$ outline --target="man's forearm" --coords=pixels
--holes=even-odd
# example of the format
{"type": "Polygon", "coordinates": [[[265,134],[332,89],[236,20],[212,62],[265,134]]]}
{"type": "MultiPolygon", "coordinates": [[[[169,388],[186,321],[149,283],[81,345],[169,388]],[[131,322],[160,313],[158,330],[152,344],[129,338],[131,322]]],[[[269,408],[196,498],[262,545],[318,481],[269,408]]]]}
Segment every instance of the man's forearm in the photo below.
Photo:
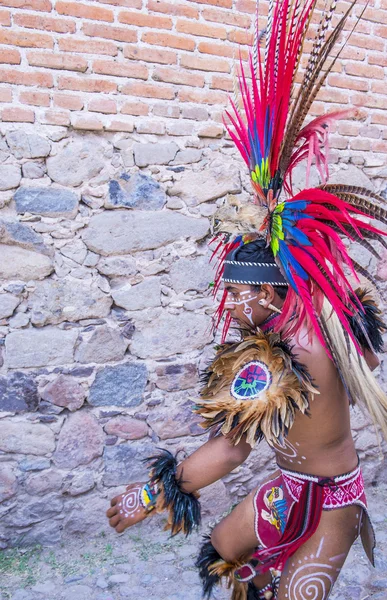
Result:
{"type": "Polygon", "coordinates": [[[241,442],[235,446],[230,443],[222,434],[208,441],[180,464],[177,469],[177,478],[182,478],[181,488],[184,492],[189,493],[200,489],[213,483],[230,472],[245,461],[251,452],[251,448],[242,437],[241,442]]]}

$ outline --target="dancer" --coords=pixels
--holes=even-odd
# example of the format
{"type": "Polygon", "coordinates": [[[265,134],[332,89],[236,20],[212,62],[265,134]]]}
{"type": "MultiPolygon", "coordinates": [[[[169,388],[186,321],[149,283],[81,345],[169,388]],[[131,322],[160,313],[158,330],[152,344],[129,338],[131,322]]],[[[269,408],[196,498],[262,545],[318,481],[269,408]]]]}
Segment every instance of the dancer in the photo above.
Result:
{"type": "Polygon", "coordinates": [[[131,484],[125,493],[113,499],[107,516],[118,533],[156,512],[167,511],[171,533],[190,533],[200,522],[199,491],[243,463],[256,443],[264,438],[274,450],[278,469],[255,489],[214,528],[197,558],[205,596],[210,596],[214,586],[224,578],[232,589],[232,599],[326,600],[355,539],[359,536],[372,563],[374,538],[368,512],[361,471],[350,430],[349,403],[364,405],[387,438],[387,400],[370,372],[377,364],[376,352],[381,350],[383,326],[378,308],[366,289],[354,289],[351,279],[371,275],[351,258],[340,236],[359,242],[375,255],[371,240],[386,245],[383,232],[369,222],[369,217],[387,224],[387,213],[379,196],[364,188],[327,184],[327,153],[329,126],[335,119],[348,115],[348,110],[324,115],[303,126],[311,105],[333,65],[332,50],[350,14],[350,8],[325,39],[333,14],[334,4],[322,16],[301,86],[294,89],[304,41],[315,7],[315,0],[270,2],[266,34],[258,34],[250,62],[251,88],[242,69],[239,82],[243,109],[237,96],[227,114],[229,131],[250,171],[255,201],[243,206],[229,206],[219,216],[216,252],[219,261],[215,285],[215,294],[223,280],[224,292],[214,321],[217,326],[225,315],[223,342],[206,373],[207,379],[195,409],[213,437],[181,464],[167,451],[149,459],[150,482],[131,484]],[[323,186],[293,194],[291,172],[297,164],[307,158],[306,176],[315,161],[323,186]],[[240,326],[240,341],[224,341],[232,319],[240,326]]]}

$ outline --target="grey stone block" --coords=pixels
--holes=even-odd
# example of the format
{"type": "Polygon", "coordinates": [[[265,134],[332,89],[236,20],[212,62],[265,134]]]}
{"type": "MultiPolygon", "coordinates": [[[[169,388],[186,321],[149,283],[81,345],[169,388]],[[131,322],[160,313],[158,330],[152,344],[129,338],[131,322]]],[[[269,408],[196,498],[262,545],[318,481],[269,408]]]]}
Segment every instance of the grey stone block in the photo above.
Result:
{"type": "Polygon", "coordinates": [[[78,198],[73,192],[64,189],[51,187],[47,188],[34,188],[20,187],[14,196],[17,212],[22,213],[27,212],[40,215],[53,217],[58,216],[75,216],[78,206],[78,198]]]}
{"type": "Polygon", "coordinates": [[[104,368],[97,373],[95,380],[91,387],[88,401],[93,406],[105,406],[110,405],[128,407],[138,406],[142,401],[148,377],[146,366],[142,363],[126,363],[123,364],[104,368]]]}

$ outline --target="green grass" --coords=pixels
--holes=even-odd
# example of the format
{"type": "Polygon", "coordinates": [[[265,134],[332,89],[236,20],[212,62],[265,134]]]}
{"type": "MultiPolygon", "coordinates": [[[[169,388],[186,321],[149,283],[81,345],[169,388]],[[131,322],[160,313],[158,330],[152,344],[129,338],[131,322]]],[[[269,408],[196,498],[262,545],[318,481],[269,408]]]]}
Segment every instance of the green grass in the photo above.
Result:
{"type": "MultiPolygon", "coordinates": [[[[19,548],[5,550],[0,553],[0,581],[4,581],[10,577],[18,579],[18,587],[28,587],[32,586],[36,583],[39,572],[39,563],[42,552],[42,548],[39,544],[30,548],[19,549],[19,548]]],[[[6,598],[9,597],[5,588],[0,584],[0,591],[4,594],[6,598]]]]}

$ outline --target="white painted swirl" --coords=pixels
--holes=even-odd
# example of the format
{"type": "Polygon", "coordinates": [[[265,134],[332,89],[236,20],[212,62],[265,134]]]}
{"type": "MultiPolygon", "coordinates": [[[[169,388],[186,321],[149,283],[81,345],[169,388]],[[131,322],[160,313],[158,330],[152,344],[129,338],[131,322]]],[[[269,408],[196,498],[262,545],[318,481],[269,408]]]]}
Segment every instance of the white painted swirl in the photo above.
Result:
{"type": "Polygon", "coordinates": [[[124,514],[125,512],[125,517],[134,516],[135,512],[139,509],[141,505],[140,500],[141,487],[139,486],[127,492],[122,498],[122,507],[124,514]]]}
{"type": "Polygon", "coordinates": [[[334,583],[336,569],[330,565],[319,563],[308,563],[297,568],[291,577],[288,588],[288,596],[289,600],[327,600],[334,583]],[[306,568],[309,572],[305,573],[306,568]]]}

